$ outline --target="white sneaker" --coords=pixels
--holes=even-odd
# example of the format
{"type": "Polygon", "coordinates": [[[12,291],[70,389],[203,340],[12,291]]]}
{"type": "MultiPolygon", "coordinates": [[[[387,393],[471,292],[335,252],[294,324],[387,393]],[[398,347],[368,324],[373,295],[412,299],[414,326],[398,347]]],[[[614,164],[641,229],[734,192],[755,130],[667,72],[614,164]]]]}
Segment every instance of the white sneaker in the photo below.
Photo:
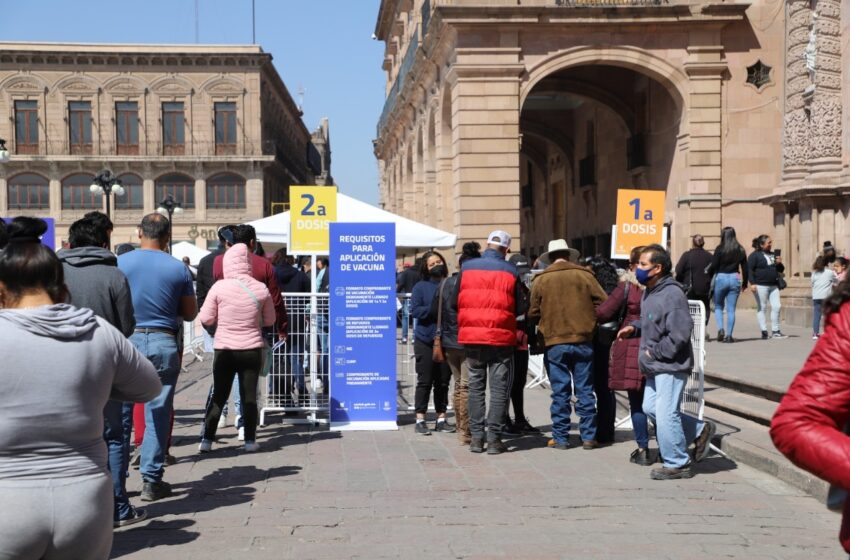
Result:
{"type": "Polygon", "coordinates": [[[238,440],[241,441],[245,441],[245,431],[244,427],[238,429],[238,440]]]}
{"type": "Polygon", "coordinates": [[[234,428],[238,428],[238,425],[241,418],[241,415],[236,415],[234,419],[234,428]]]}
{"type": "Polygon", "coordinates": [[[226,415],[222,414],[219,420],[217,425],[219,429],[225,428],[227,425],[227,419],[226,415]]]}
{"type": "Polygon", "coordinates": [[[253,442],[246,442],[244,445],[244,451],[247,452],[255,452],[259,451],[260,447],[258,443],[251,441],[253,442]]]}
{"type": "Polygon", "coordinates": [[[212,449],[212,441],[206,439],[202,439],[199,445],[198,449],[199,453],[206,453],[211,451],[212,449]]]}

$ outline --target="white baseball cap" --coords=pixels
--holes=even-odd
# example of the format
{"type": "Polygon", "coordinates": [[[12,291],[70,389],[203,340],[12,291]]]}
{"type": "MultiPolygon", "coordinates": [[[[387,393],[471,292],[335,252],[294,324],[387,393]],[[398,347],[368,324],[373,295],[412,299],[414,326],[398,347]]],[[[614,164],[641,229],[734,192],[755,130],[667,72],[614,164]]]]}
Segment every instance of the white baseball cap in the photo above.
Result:
{"type": "Polygon", "coordinates": [[[502,247],[509,248],[511,243],[511,238],[510,234],[502,230],[494,230],[489,234],[487,242],[489,244],[497,245],[502,247]]]}

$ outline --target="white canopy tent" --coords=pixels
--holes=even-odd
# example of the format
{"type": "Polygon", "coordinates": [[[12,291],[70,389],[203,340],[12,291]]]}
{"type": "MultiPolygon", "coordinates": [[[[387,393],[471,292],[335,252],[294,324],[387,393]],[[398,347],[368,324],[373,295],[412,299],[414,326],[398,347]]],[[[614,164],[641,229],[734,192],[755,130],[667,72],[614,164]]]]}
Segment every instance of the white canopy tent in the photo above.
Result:
{"type": "MultiPolygon", "coordinates": [[[[381,209],[341,193],[337,193],[337,222],[374,223],[387,223],[391,222],[396,224],[396,246],[400,249],[410,249],[414,251],[438,248],[455,247],[456,235],[417,222],[381,209]]],[[[255,228],[258,239],[264,243],[283,245],[288,244],[290,221],[289,211],[263,218],[248,223],[255,228]]]]}
{"type": "Polygon", "coordinates": [[[202,258],[211,252],[201,248],[194,244],[184,241],[183,242],[175,243],[172,248],[172,256],[177,259],[182,261],[183,257],[189,257],[190,264],[196,267],[202,258]]]}

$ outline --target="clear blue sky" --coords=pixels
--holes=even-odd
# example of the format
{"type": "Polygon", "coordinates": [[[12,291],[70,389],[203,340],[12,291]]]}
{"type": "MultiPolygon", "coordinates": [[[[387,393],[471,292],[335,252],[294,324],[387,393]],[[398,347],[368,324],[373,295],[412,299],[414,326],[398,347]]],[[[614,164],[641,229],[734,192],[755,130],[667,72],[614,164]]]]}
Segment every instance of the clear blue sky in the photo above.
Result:
{"type": "MultiPolygon", "coordinates": [[[[311,132],[318,126],[322,117],[330,118],[333,175],[342,192],[375,204],[378,198],[378,171],[372,148],[376,124],[383,105],[384,77],[382,69],[383,43],[371,39],[380,0],[256,0],[256,42],[273,55],[275,65],[295,100],[300,86],[305,89],[303,122],[311,132]]],[[[148,0],[141,2],[117,0],[14,0],[4,3],[0,20],[0,40],[141,43],[194,43],[194,0],[148,0]]],[[[251,44],[251,0],[200,0],[200,43],[251,44]]]]}

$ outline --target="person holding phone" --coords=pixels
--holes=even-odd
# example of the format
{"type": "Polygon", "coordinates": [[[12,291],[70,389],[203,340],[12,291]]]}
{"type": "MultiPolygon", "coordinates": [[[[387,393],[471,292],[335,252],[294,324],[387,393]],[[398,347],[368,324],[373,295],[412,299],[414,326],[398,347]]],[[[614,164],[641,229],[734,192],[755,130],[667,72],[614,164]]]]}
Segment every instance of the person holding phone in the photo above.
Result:
{"type": "Polygon", "coordinates": [[[752,245],[755,250],[748,256],[747,265],[752,291],[755,295],[757,306],[757,318],[760,326],[762,339],[783,339],[788,337],[780,331],[780,290],[785,287],[785,282],[781,275],[785,271],[779,254],[772,251],[772,238],[765,233],[753,239],[752,245]],[[771,312],[772,334],[768,334],[765,312],[765,306],[770,303],[771,312]]]}

